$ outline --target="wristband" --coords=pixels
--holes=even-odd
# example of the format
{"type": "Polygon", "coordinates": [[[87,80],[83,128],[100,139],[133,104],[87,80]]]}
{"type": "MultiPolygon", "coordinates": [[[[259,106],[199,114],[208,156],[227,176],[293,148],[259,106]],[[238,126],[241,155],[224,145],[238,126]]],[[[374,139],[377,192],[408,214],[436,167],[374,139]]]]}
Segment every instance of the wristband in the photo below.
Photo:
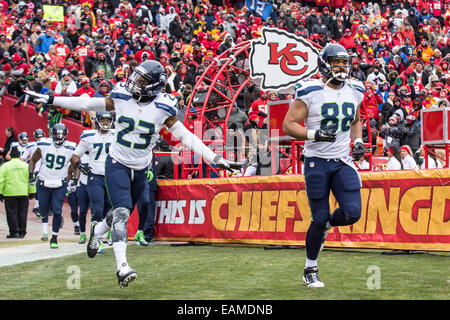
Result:
{"type": "Polygon", "coordinates": [[[357,138],[354,140],[354,144],[355,146],[358,142],[359,143],[363,144],[363,142],[362,138],[357,138]]]}
{"type": "Polygon", "coordinates": [[[315,138],[316,130],[307,130],[307,134],[306,136],[307,140],[315,140],[315,138]]]}

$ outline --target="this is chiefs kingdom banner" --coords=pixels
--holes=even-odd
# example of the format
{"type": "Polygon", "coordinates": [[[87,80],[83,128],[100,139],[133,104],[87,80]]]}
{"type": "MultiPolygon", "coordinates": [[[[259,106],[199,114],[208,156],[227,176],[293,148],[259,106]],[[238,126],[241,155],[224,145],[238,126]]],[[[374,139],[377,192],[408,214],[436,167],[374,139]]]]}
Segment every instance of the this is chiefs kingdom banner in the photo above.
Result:
{"type": "MultiPolygon", "coordinates": [[[[303,175],[281,175],[277,176],[228,178],[226,179],[160,180],[158,184],[155,235],[158,240],[202,242],[289,245],[304,245],[306,233],[311,218],[303,175]]],[[[442,251],[450,251],[450,169],[437,169],[439,170],[392,171],[361,173],[363,184],[361,191],[362,199],[362,215],[360,220],[352,226],[336,227],[330,230],[327,239],[326,246],[333,247],[442,251]]],[[[330,200],[331,213],[338,205],[332,194],[330,200]]]]}

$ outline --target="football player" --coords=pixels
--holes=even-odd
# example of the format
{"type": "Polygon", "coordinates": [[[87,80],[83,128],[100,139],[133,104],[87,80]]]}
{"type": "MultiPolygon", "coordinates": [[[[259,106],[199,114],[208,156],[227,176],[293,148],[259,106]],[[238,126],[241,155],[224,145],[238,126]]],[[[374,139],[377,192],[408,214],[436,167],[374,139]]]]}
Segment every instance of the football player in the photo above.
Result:
{"type": "MultiPolygon", "coordinates": [[[[23,159],[23,154],[25,153],[27,145],[28,145],[29,141],[28,133],[26,132],[21,132],[18,137],[18,139],[19,141],[11,143],[11,148],[13,147],[17,147],[17,148],[20,153],[20,158],[23,159]]],[[[9,160],[11,159],[10,154],[10,152],[8,152],[6,156],[6,159],[9,160]]]]}
{"type": "MultiPolygon", "coordinates": [[[[37,143],[43,138],[45,137],[45,133],[42,129],[38,128],[33,132],[34,141],[28,143],[24,152],[20,158],[28,163],[30,163],[29,162],[37,147],[37,143]]],[[[35,203],[32,212],[39,218],[40,218],[39,211],[39,205],[37,193],[36,192],[35,203]]],[[[40,167],[40,159],[37,164],[36,162],[34,175],[36,178],[38,171],[40,167]]]]}
{"type": "MultiPolygon", "coordinates": [[[[97,128],[96,130],[90,130],[86,131],[81,135],[79,144],[71,160],[72,164],[76,167],[75,174],[76,180],[80,174],[87,175],[87,190],[91,205],[92,214],[91,221],[101,222],[110,208],[110,205],[105,184],[105,161],[111,144],[115,138],[114,130],[112,129],[113,123],[113,117],[111,113],[107,111],[101,111],[96,113],[95,121],[97,128]],[[89,157],[86,163],[81,161],[84,154],[88,153],[89,157]]],[[[81,226],[81,230],[82,234],[80,238],[80,243],[84,243],[86,239],[85,230],[85,226],[81,226]]],[[[98,252],[102,252],[102,242],[100,240],[98,252]]]]}
{"type": "Polygon", "coordinates": [[[70,164],[70,159],[76,147],[75,142],[66,141],[68,130],[64,124],[58,123],[52,128],[50,141],[38,141],[36,150],[30,160],[29,169],[30,182],[36,181],[37,188],[37,192],[39,196],[39,212],[42,219],[42,236],[41,240],[48,241],[48,214],[50,207],[53,213],[52,228],[52,237],[50,241],[50,248],[58,248],[57,238],[62,220],[62,209],[66,196],[67,186],[67,182],[70,178],[73,169],[70,164]],[[34,175],[36,165],[42,159],[37,178],[34,175]]]}
{"type": "Polygon", "coordinates": [[[108,193],[113,208],[101,223],[94,221],[91,226],[90,238],[87,247],[88,256],[92,258],[96,255],[99,241],[110,228],[113,244],[113,249],[116,261],[118,285],[124,288],[137,278],[137,273],[128,265],[126,257],[127,223],[131,210],[144,191],[147,180],[146,172],[152,158],[152,150],[158,138],[158,134],[163,124],[167,127],[174,137],[207,161],[215,164],[220,168],[229,170],[241,168],[241,164],[229,162],[209,148],[180,122],[176,116],[178,100],[173,96],[163,92],[168,78],[166,70],[159,62],[152,60],[147,60],[136,67],[126,82],[118,82],[108,97],[102,98],[49,96],[38,94],[32,91],[25,92],[37,100],[34,101],[79,111],[116,111],[116,135],[110,147],[105,163],[105,180],[108,193]]]}
{"type": "Polygon", "coordinates": [[[331,227],[350,225],[358,221],[361,215],[361,181],[354,162],[364,156],[365,149],[363,144],[360,117],[360,105],[364,96],[365,86],[358,80],[349,78],[351,67],[351,61],[349,55],[343,46],[336,44],[328,44],[320,53],[318,57],[318,65],[322,78],[301,80],[296,86],[295,98],[284,119],[283,130],[292,137],[299,140],[305,140],[304,153],[305,159],[304,164],[305,184],[311,210],[312,219],[306,237],[306,261],[304,271],[303,280],[308,287],[321,287],[325,286],[318,276],[318,268],[317,259],[325,240],[328,231],[331,227]],[[339,208],[330,215],[329,198],[331,190],[339,204],[339,208]],[[350,157],[350,150],[351,139],[355,147],[350,157]],[[304,121],[305,126],[300,125],[304,121]]]}

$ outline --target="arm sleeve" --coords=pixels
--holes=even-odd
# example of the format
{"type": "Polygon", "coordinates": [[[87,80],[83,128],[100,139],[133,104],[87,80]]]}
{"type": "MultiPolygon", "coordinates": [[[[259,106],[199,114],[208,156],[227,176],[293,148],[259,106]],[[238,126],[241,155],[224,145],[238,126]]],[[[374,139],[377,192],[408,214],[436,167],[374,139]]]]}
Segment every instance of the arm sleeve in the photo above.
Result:
{"type": "Polygon", "coordinates": [[[62,97],[54,97],[54,100],[52,104],[61,107],[72,110],[79,111],[104,111],[106,107],[106,103],[105,98],[101,98],[81,97],[82,96],[76,97],[69,97],[66,96],[62,97]]]}
{"type": "Polygon", "coordinates": [[[87,147],[87,142],[83,139],[81,139],[80,142],[76,148],[74,152],[74,154],[81,158],[84,153],[88,150],[87,147]]]}
{"type": "Polygon", "coordinates": [[[195,135],[191,132],[178,120],[169,130],[175,137],[180,140],[182,144],[189,148],[195,153],[205,158],[209,162],[214,162],[214,160],[218,155],[209,148],[195,135]]]}

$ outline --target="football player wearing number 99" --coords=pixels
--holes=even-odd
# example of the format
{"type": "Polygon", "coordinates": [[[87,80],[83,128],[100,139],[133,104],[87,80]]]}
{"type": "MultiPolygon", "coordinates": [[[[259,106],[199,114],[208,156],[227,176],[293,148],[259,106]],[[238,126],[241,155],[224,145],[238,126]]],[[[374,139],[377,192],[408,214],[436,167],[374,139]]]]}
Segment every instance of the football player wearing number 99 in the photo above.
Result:
{"type": "Polygon", "coordinates": [[[25,93],[34,97],[37,104],[41,102],[79,111],[87,110],[98,111],[115,111],[116,115],[115,127],[116,133],[116,139],[112,142],[105,163],[105,178],[107,190],[112,205],[112,209],[101,223],[93,222],[91,226],[91,234],[88,244],[88,256],[92,258],[96,255],[99,240],[110,228],[117,268],[117,279],[120,287],[125,287],[137,278],[137,273],[128,265],[126,257],[127,223],[130,212],[145,189],[147,181],[146,171],[152,159],[152,150],[158,139],[158,133],[163,125],[167,127],[174,137],[207,161],[215,164],[220,168],[229,170],[241,168],[241,164],[231,162],[224,159],[206,146],[177,119],[177,99],[173,96],[163,92],[168,76],[164,67],[158,61],[148,60],[143,62],[134,69],[127,81],[118,83],[107,98],[71,97],[57,97],[41,95],[29,90],[25,93]]]}
{"type": "Polygon", "coordinates": [[[61,223],[62,217],[62,209],[66,196],[67,186],[67,182],[70,178],[73,168],[70,164],[71,157],[76,147],[75,142],[66,141],[68,130],[64,124],[58,123],[52,128],[51,135],[51,140],[41,140],[37,143],[37,147],[31,158],[29,165],[29,175],[31,183],[36,181],[38,197],[39,197],[39,211],[42,221],[42,236],[41,240],[46,241],[48,238],[47,234],[48,222],[48,214],[50,207],[53,213],[52,228],[52,237],[50,243],[50,248],[58,248],[57,238],[61,223]],[[34,176],[36,163],[42,159],[37,179],[34,176]]]}
{"type": "Polygon", "coordinates": [[[308,287],[324,287],[319,277],[317,259],[322,248],[328,231],[331,227],[338,226],[350,225],[358,221],[361,215],[361,197],[360,193],[361,181],[353,161],[359,160],[364,154],[364,149],[360,119],[360,107],[365,89],[363,84],[358,80],[349,78],[351,65],[350,57],[343,46],[336,44],[331,44],[323,48],[318,57],[318,65],[322,78],[302,80],[297,84],[294,100],[284,119],[283,130],[292,137],[299,140],[306,140],[303,153],[305,157],[304,166],[305,182],[312,218],[306,237],[306,261],[303,276],[303,280],[308,287]],[[330,215],[329,198],[331,190],[340,207],[330,215]],[[352,156],[350,146],[351,138],[355,146],[352,156]],[[305,126],[300,125],[304,121],[305,126]]]}

